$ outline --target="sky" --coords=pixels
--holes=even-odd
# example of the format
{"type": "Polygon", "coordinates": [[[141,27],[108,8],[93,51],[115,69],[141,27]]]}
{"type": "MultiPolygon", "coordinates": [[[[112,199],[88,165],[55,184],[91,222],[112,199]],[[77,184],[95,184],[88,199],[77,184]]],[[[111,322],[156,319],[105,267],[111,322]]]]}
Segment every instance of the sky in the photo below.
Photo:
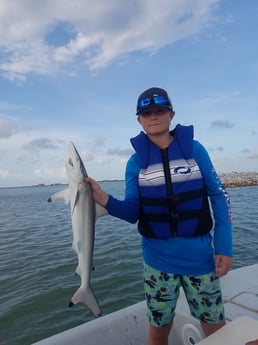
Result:
{"type": "Polygon", "coordinates": [[[141,131],[136,115],[136,102],[139,94],[148,88],[154,86],[166,89],[171,99],[176,113],[171,128],[177,124],[194,125],[195,138],[205,146],[218,173],[258,171],[258,0],[111,0],[107,1],[71,0],[0,0],[0,187],[9,187],[68,182],[64,166],[68,153],[68,143],[72,140],[83,160],[88,174],[96,180],[124,179],[126,163],[133,151],[129,140],[141,131]]]}

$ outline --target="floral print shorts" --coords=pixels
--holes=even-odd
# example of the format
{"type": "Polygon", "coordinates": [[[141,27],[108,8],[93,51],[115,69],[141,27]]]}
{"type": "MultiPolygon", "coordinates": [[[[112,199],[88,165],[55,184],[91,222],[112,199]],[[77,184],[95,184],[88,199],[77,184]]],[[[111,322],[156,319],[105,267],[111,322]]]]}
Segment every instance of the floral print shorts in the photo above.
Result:
{"type": "Polygon", "coordinates": [[[144,267],[144,286],[147,305],[147,312],[150,323],[155,326],[160,327],[167,325],[174,319],[176,304],[179,296],[180,288],[181,286],[185,293],[192,316],[200,320],[209,324],[214,324],[219,323],[224,320],[224,309],[219,280],[215,275],[214,272],[207,274],[196,276],[191,276],[175,274],[172,274],[161,272],[149,266],[145,262],[144,267]]]}

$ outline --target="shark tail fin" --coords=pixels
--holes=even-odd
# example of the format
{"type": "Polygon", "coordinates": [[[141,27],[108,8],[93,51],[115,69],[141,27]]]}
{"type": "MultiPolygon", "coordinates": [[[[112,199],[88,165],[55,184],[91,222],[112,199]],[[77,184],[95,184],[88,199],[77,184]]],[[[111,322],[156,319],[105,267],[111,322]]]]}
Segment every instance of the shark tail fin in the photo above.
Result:
{"type": "Polygon", "coordinates": [[[99,317],[101,315],[101,311],[97,300],[94,293],[89,285],[88,287],[87,285],[86,289],[84,289],[81,287],[78,289],[72,297],[70,302],[69,307],[72,307],[73,305],[78,303],[81,302],[87,305],[87,306],[95,316],[95,317],[99,317]]]}

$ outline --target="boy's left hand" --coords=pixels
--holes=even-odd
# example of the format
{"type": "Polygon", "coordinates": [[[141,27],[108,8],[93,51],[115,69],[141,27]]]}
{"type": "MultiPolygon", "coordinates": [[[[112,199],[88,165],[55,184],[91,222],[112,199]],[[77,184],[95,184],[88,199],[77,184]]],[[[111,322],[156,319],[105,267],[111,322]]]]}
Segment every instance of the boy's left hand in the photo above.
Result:
{"type": "Polygon", "coordinates": [[[220,277],[228,273],[228,272],[231,268],[232,264],[232,257],[228,256],[220,255],[215,255],[215,264],[216,276],[219,277],[220,277]]]}

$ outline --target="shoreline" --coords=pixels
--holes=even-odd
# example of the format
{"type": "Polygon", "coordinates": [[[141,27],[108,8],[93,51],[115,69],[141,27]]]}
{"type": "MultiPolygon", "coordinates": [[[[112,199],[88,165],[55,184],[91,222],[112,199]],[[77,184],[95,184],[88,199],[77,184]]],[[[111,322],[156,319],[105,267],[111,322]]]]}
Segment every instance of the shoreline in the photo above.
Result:
{"type": "MultiPolygon", "coordinates": [[[[223,185],[228,188],[243,187],[254,186],[258,186],[258,171],[256,172],[240,172],[222,173],[218,173],[219,177],[220,178],[223,185]]],[[[22,186],[4,187],[0,187],[1,188],[16,188],[35,187],[39,187],[60,186],[64,185],[65,186],[69,185],[66,183],[62,183],[56,182],[58,183],[51,183],[47,184],[41,183],[34,185],[22,186]]],[[[98,180],[99,183],[111,183],[122,182],[125,180],[123,179],[104,179],[102,180],[98,180]]]]}
{"type": "Polygon", "coordinates": [[[258,172],[240,172],[242,173],[236,172],[232,172],[230,173],[224,173],[218,174],[224,186],[227,187],[231,188],[238,187],[257,186],[258,184],[258,172]]]}
{"type": "MultiPolygon", "coordinates": [[[[232,172],[230,173],[218,173],[219,176],[223,185],[226,187],[232,188],[237,187],[258,186],[258,172],[232,172]]],[[[98,183],[113,183],[126,181],[123,179],[104,179],[102,180],[98,180],[98,183]]],[[[49,184],[52,185],[58,185],[61,183],[55,183],[53,184],[49,184]]],[[[42,184],[40,184],[36,186],[45,186],[42,184]]]]}

